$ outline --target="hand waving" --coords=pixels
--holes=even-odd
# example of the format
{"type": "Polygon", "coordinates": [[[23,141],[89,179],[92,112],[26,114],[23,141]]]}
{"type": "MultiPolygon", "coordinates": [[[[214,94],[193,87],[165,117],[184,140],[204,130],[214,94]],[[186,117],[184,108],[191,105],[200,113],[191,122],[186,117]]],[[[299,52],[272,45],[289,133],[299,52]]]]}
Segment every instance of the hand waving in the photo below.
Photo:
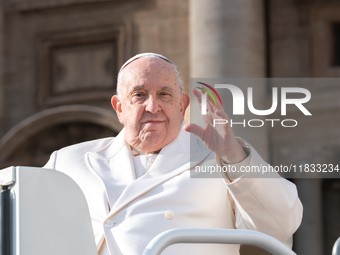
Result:
{"type": "MultiPolygon", "coordinates": [[[[184,130],[192,133],[199,137],[208,148],[219,156],[227,163],[232,164],[240,162],[247,157],[247,156],[243,149],[236,139],[232,129],[229,124],[229,119],[228,115],[224,111],[222,105],[217,101],[215,106],[215,102],[209,97],[207,97],[207,114],[203,118],[206,125],[205,129],[195,124],[187,124],[184,126],[184,130]],[[214,128],[214,119],[224,119],[228,120],[228,124],[216,124],[214,128]]],[[[201,99],[204,92],[194,88],[193,93],[201,106],[201,99]]]]}

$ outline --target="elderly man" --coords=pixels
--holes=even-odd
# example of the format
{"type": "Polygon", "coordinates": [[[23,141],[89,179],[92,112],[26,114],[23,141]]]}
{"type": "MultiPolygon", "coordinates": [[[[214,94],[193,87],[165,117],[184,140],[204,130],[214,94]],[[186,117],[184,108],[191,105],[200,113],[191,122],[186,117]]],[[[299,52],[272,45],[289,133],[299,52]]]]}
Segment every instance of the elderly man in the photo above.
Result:
{"type": "MultiPolygon", "coordinates": [[[[46,166],[66,173],[77,182],[85,194],[89,207],[98,250],[100,255],[140,255],[153,237],[166,230],[174,228],[218,228],[233,229],[238,228],[256,230],[266,233],[282,241],[287,240],[295,231],[301,222],[302,208],[294,185],[276,174],[270,178],[248,178],[247,174],[239,178],[192,178],[191,174],[197,166],[216,164],[257,165],[266,164],[252,147],[240,139],[236,139],[231,128],[227,125],[220,125],[217,130],[211,126],[212,117],[227,119],[228,117],[221,107],[208,103],[207,127],[204,129],[196,125],[184,123],[184,115],[189,102],[189,96],[181,92],[183,87],[179,71],[173,62],[161,55],[150,53],[144,53],[131,58],[122,67],[118,76],[117,95],[112,96],[112,105],[124,127],[117,137],[95,140],[67,147],[53,153],[46,166]]],[[[239,254],[239,245],[207,244],[184,244],[168,247],[163,254],[230,255],[239,254]]],[[[199,92],[195,90],[195,94],[199,100],[199,92]]]]}

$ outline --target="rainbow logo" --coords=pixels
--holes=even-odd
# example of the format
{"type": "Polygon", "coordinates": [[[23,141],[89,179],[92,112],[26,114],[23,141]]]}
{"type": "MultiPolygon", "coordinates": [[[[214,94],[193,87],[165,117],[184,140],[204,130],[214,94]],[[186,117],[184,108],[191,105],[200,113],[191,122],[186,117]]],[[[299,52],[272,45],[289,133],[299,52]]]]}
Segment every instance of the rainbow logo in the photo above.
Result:
{"type": "MultiPolygon", "coordinates": [[[[220,103],[221,103],[222,106],[222,102],[220,97],[216,90],[211,86],[205,83],[199,82],[195,82],[197,83],[207,87],[208,88],[213,91],[218,98],[220,103]]],[[[216,106],[217,106],[216,100],[215,99],[211,92],[204,88],[198,87],[195,88],[205,91],[207,94],[211,95],[210,96],[213,100],[216,106]]]]}

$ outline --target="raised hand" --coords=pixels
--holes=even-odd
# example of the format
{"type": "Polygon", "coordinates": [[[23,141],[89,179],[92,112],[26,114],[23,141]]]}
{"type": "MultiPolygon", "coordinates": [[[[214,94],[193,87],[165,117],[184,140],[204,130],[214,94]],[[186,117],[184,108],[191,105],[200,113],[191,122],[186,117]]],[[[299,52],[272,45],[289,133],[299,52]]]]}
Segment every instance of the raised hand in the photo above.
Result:
{"type": "MultiPolygon", "coordinates": [[[[208,148],[219,156],[227,163],[232,164],[240,162],[247,157],[247,156],[242,147],[237,141],[233,131],[229,124],[229,119],[228,115],[224,112],[223,108],[220,102],[216,101],[216,106],[214,101],[209,97],[207,97],[207,114],[203,118],[206,125],[205,129],[195,124],[187,124],[183,127],[185,131],[190,132],[199,137],[208,148]],[[228,120],[228,124],[218,124],[214,126],[214,119],[224,119],[228,120]]],[[[196,98],[201,106],[201,102],[202,94],[206,92],[194,88],[193,93],[196,98]]]]}

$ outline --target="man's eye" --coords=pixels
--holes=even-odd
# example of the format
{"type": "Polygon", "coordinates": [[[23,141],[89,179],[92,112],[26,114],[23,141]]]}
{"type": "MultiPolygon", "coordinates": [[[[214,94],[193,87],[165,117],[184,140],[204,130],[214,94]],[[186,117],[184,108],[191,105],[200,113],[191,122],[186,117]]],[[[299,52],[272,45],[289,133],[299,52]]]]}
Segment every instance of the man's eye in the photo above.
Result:
{"type": "Polygon", "coordinates": [[[170,93],[166,92],[161,92],[160,95],[163,96],[170,96],[170,93]]]}
{"type": "Polygon", "coordinates": [[[134,93],[133,96],[137,98],[140,98],[145,96],[145,94],[143,93],[134,93]]]}

